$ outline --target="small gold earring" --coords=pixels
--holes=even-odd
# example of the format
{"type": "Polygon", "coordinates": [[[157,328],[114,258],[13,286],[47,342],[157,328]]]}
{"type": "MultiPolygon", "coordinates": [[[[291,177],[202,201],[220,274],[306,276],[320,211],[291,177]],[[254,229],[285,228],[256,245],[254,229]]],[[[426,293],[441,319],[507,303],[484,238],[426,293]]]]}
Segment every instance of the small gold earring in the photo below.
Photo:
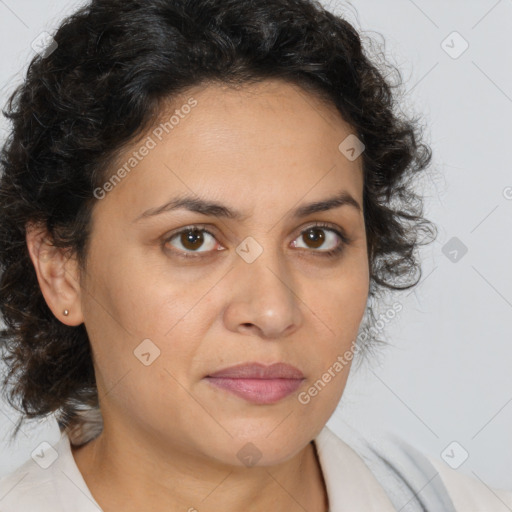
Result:
{"type": "Polygon", "coordinates": [[[69,310],[65,309],[63,312],[64,317],[65,316],[68,316],[69,314],[69,310]]]}

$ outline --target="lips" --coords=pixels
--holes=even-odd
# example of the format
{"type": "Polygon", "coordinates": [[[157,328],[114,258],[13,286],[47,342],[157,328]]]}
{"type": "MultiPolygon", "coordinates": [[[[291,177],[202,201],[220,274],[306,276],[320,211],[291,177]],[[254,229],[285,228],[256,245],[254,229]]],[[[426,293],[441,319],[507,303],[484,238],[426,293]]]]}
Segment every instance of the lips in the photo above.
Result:
{"type": "Polygon", "coordinates": [[[220,370],[207,376],[206,380],[216,388],[226,391],[254,404],[265,405],[276,403],[298,389],[304,380],[304,374],[297,368],[285,363],[278,363],[268,366],[258,363],[247,363],[220,370]]]}
{"type": "Polygon", "coordinates": [[[241,379],[303,379],[304,377],[303,373],[297,368],[291,365],[284,363],[276,363],[269,366],[259,363],[242,363],[242,364],[223,369],[209,375],[208,377],[230,378],[241,379]]]}

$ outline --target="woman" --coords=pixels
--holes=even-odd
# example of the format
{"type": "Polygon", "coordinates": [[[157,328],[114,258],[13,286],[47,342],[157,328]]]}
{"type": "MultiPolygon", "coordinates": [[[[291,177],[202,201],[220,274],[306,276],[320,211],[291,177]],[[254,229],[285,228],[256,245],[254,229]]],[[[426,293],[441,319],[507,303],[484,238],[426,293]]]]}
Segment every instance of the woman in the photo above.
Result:
{"type": "Polygon", "coordinates": [[[345,442],[324,426],[341,398],[355,353],[372,348],[372,341],[357,336],[370,299],[385,289],[409,289],[419,281],[416,248],[434,228],[425,220],[409,180],[430,163],[430,148],[418,142],[417,125],[394,114],[390,84],[366,56],[352,26],[309,0],[94,0],[64,22],[44,52],[31,63],[25,82],[12,96],[8,112],[13,127],[2,153],[0,306],[6,325],[2,340],[8,371],[4,388],[7,399],[29,419],[56,413],[62,434],[59,443],[35,446],[31,460],[0,481],[0,511],[188,510],[217,511],[468,510],[467,502],[481,510],[506,510],[512,504],[511,493],[493,490],[434,463],[397,439],[385,449],[349,433],[345,442]]]}

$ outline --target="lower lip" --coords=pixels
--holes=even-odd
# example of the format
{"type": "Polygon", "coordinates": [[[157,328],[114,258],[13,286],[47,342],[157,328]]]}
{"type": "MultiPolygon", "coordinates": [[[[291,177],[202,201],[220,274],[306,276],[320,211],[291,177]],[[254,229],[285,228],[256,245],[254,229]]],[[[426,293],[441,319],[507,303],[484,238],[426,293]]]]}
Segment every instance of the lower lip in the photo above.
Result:
{"type": "Polygon", "coordinates": [[[305,379],[261,379],[235,378],[207,377],[208,381],[215,386],[226,390],[252,403],[259,404],[270,404],[275,403],[297,390],[305,379]]]}

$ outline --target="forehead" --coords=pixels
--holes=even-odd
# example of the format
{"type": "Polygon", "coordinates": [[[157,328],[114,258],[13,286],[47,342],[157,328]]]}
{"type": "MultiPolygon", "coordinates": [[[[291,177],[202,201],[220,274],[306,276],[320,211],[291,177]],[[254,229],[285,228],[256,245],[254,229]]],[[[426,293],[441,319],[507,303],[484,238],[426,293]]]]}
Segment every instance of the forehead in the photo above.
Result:
{"type": "MultiPolygon", "coordinates": [[[[161,114],[155,124],[157,126],[168,121],[176,111],[180,112],[193,97],[197,105],[188,117],[194,119],[194,133],[205,136],[205,132],[198,132],[203,128],[218,137],[239,136],[250,134],[257,134],[259,138],[253,140],[254,145],[261,141],[272,142],[276,145],[298,141],[303,138],[324,140],[328,144],[333,141],[325,139],[326,135],[337,137],[355,132],[353,128],[344,120],[334,104],[316,93],[305,90],[298,85],[281,79],[273,79],[255,83],[233,85],[215,82],[191,88],[162,107],[161,114]],[[278,139],[273,138],[277,132],[281,133],[278,139]]],[[[179,130],[174,131],[176,135],[188,135],[187,125],[183,123],[179,130]]],[[[299,145],[295,144],[298,151],[299,145]]]]}
{"type": "Polygon", "coordinates": [[[340,144],[356,131],[341,116],[334,106],[305,91],[296,85],[278,80],[236,87],[220,84],[211,84],[190,89],[163,106],[155,122],[140,140],[122,153],[110,172],[114,172],[125,164],[137,150],[150,143],[151,148],[115,189],[108,199],[128,202],[133,209],[154,206],[174,193],[189,193],[221,199],[238,200],[239,208],[268,204],[280,196],[289,207],[306,195],[311,201],[345,188],[352,196],[361,197],[363,183],[361,158],[351,161],[339,149],[340,144]]]}

